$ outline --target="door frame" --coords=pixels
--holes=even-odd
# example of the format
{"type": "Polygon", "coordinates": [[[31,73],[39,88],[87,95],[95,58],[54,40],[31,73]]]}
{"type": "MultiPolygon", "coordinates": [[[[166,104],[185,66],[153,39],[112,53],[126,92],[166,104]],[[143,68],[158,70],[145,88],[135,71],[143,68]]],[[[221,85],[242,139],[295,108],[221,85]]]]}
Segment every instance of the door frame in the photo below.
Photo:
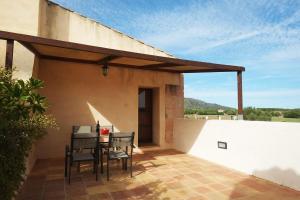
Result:
{"type": "Polygon", "coordinates": [[[152,144],[153,142],[153,89],[151,88],[141,88],[141,86],[138,90],[138,126],[139,136],[138,141],[139,143],[148,144],[152,144]],[[140,91],[144,92],[144,103],[145,103],[144,107],[140,107],[140,91]],[[141,133],[144,133],[143,138],[141,133]],[[142,137],[144,141],[141,141],[142,137]]]}
{"type": "MultiPolygon", "coordinates": [[[[160,109],[162,108],[160,104],[160,96],[161,88],[159,87],[155,87],[139,86],[137,92],[137,131],[139,128],[139,89],[151,89],[152,91],[152,144],[156,146],[160,146],[161,138],[161,123],[160,121],[161,119],[160,112],[161,114],[160,109]]],[[[137,142],[138,146],[140,146],[139,139],[138,141],[139,135],[140,134],[138,131],[137,138],[137,142]]]]}

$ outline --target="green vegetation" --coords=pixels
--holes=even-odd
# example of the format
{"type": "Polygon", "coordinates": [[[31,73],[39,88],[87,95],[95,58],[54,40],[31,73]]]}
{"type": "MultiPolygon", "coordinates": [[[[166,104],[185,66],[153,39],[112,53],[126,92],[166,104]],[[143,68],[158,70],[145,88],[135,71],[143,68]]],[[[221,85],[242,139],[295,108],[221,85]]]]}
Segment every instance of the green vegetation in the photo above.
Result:
{"type": "MultiPolygon", "coordinates": [[[[300,122],[300,109],[294,109],[272,108],[259,108],[249,107],[244,109],[244,119],[254,121],[273,121],[294,122],[300,122]]],[[[228,116],[233,116],[237,115],[237,110],[233,108],[223,106],[216,104],[207,103],[203,101],[195,99],[189,98],[185,98],[185,115],[189,116],[190,115],[196,115],[201,118],[205,118],[205,116],[217,116],[212,118],[216,118],[220,115],[228,116]]]]}
{"type": "Polygon", "coordinates": [[[279,122],[300,122],[300,118],[291,118],[277,117],[272,117],[272,121],[279,122]]]}
{"type": "Polygon", "coordinates": [[[283,114],[284,117],[287,118],[300,118],[300,109],[293,109],[291,110],[285,111],[283,114]]]}
{"type": "Polygon", "coordinates": [[[224,114],[229,115],[236,115],[237,111],[235,109],[221,110],[221,111],[217,109],[185,109],[185,110],[184,114],[187,115],[195,114],[200,115],[226,115],[224,114]]]}
{"type": "Polygon", "coordinates": [[[232,109],[232,108],[216,104],[212,103],[208,103],[201,100],[190,98],[184,98],[184,105],[185,109],[194,109],[215,110],[221,109],[224,110],[232,109]]]}
{"type": "Polygon", "coordinates": [[[252,107],[249,107],[244,109],[244,118],[245,120],[256,121],[271,121],[272,117],[272,115],[270,111],[264,111],[264,110],[252,107]]]}
{"type": "Polygon", "coordinates": [[[15,195],[23,179],[26,168],[25,167],[25,163],[26,159],[34,141],[46,134],[46,128],[52,127],[56,126],[55,120],[50,116],[44,114],[46,109],[46,99],[37,93],[37,90],[43,87],[43,82],[32,78],[27,81],[11,79],[12,74],[0,67],[0,164],[0,199],[5,200],[11,200],[15,195]]]}
{"type": "Polygon", "coordinates": [[[183,114],[188,115],[202,115],[202,117],[206,115],[216,115],[214,116],[223,115],[236,115],[237,111],[236,109],[220,105],[216,104],[208,103],[197,99],[189,98],[185,98],[184,101],[185,113],[183,114]]]}

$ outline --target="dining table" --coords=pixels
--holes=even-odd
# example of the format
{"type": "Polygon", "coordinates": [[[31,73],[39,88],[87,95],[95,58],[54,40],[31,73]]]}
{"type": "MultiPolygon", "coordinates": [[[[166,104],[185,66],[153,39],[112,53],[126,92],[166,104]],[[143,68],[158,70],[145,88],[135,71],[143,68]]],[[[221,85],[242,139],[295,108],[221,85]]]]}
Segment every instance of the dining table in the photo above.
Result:
{"type": "Polygon", "coordinates": [[[101,169],[101,173],[103,173],[103,157],[104,149],[107,149],[108,148],[109,138],[109,134],[100,134],[97,132],[90,132],[88,133],[75,133],[75,137],[95,137],[98,133],[99,135],[99,147],[100,161],[101,169]]]}

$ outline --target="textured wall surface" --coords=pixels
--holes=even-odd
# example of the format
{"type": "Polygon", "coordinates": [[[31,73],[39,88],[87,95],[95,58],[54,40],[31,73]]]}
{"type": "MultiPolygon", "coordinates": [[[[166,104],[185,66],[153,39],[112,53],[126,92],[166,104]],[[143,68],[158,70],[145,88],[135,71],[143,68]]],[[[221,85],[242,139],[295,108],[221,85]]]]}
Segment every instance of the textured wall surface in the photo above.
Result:
{"type": "Polygon", "coordinates": [[[300,123],[276,122],[239,121],[206,120],[198,120],[176,119],[174,129],[174,147],[177,149],[222,165],[278,183],[295,189],[300,191],[300,153],[299,149],[300,133],[300,123]],[[221,149],[217,148],[217,141],[227,142],[228,149],[221,149]]]}
{"type": "MultiPolygon", "coordinates": [[[[166,73],[141,70],[123,69],[110,67],[107,78],[103,76],[100,67],[96,65],[88,65],[65,62],[52,61],[40,59],[39,78],[45,81],[45,88],[39,91],[49,99],[49,113],[53,114],[59,123],[60,131],[49,130],[49,134],[39,142],[38,149],[38,158],[57,157],[62,157],[64,152],[64,146],[69,142],[72,125],[81,124],[95,124],[97,120],[100,120],[100,124],[105,125],[113,124],[119,131],[135,131],[137,134],[135,139],[137,145],[138,135],[138,87],[155,88],[155,96],[156,102],[154,106],[154,116],[157,120],[154,121],[154,128],[156,140],[160,146],[165,147],[168,145],[165,141],[165,84],[179,85],[183,82],[180,74],[166,73]]],[[[177,111],[176,116],[180,113],[177,111]]]]}
{"type": "MultiPolygon", "coordinates": [[[[41,91],[49,100],[49,113],[56,117],[60,127],[60,131],[49,130],[49,134],[36,145],[28,160],[28,169],[37,158],[62,157],[64,153],[64,145],[69,143],[71,126],[75,124],[92,124],[99,119],[102,124],[113,124],[120,130],[133,130],[137,132],[138,115],[137,104],[138,87],[148,87],[155,88],[153,118],[154,142],[165,148],[170,144],[165,135],[165,124],[166,84],[178,85],[181,89],[174,101],[183,107],[183,77],[179,74],[163,73],[134,70],[110,68],[108,77],[103,78],[100,67],[96,66],[72,63],[68,63],[40,60],[34,57],[32,53],[19,44],[15,42],[13,66],[17,69],[14,75],[16,78],[27,79],[33,76],[37,77],[45,81],[46,87],[41,91]]],[[[92,45],[160,56],[171,56],[164,52],[94,21],[45,0],[20,0],[16,1],[6,0],[0,0],[0,30],[32,35],[92,45]]],[[[174,113],[168,108],[168,125],[174,118],[183,116],[183,108],[173,107],[178,110],[174,113]]],[[[5,61],[5,41],[0,41],[0,67],[5,61]]],[[[171,101],[167,93],[169,103],[171,101]]],[[[169,131],[171,138],[173,133],[169,131]]]]}
{"type": "MultiPolygon", "coordinates": [[[[16,1],[6,0],[0,0],[0,30],[32,35],[36,36],[38,35],[39,21],[39,0],[20,0],[16,1]]],[[[14,74],[14,77],[25,79],[31,78],[35,60],[33,54],[21,45],[15,41],[14,50],[14,55],[13,66],[17,69],[14,74]]],[[[4,66],[5,60],[6,41],[0,40],[0,66],[4,66]]]]}

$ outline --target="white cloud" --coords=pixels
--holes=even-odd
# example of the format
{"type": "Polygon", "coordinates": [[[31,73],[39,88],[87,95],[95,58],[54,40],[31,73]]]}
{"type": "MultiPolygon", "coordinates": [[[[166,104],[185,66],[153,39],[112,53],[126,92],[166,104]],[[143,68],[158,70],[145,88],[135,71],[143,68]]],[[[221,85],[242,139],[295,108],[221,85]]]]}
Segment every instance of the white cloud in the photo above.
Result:
{"type": "Polygon", "coordinates": [[[256,0],[258,1],[212,1],[205,3],[198,1],[192,1],[188,6],[184,6],[164,11],[144,14],[132,21],[131,26],[135,28],[139,37],[147,42],[172,51],[176,54],[187,55],[199,54],[211,49],[235,44],[243,41],[247,43],[239,48],[243,49],[255,46],[254,51],[265,47],[262,45],[268,45],[267,49],[264,49],[263,55],[278,48],[288,48],[294,43],[300,44],[300,27],[295,26],[300,22],[300,10],[287,10],[292,7],[299,8],[300,3],[296,1],[275,2],[256,0]]]}
{"type": "Polygon", "coordinates": [[[274,51],[270,52],[263,56],[264,61],[265,60],[268,60],[272,62],[292,61],[295,60],[299,62],[300,62],[300,43],[298,44],[294,44],[287,46],[285,46],[281,48],[274,51]]]}
{"type": "MultiPolygon", "coordinates": [[[[298,89],[290,89],[296,87],[292,84],[299,84],[300,42],[300,0],[294,0],[247,0],[192,0],[186,1],[182,0],[174,1],[170,0],[158,1],[138,0],[140,1],[98,0],[81,1],[77,0],[56,0],[70,5],[75,4],[89,16],[157,47],[166,50],[175,55],[198,60],[245,66],[247,70],[244,76],[244,101],[246,105],[267,106],[272,104],[278,106],[287,104],[299,107],[300,94],[298,89]]],[[[185,82],[186,86],[185,91],[186,96],[232,106],[236,106],[236,84],[235,79],[219,77],[207,77],[203,74],[200,79],[192,78],[186,78],[185,82]]]]}

